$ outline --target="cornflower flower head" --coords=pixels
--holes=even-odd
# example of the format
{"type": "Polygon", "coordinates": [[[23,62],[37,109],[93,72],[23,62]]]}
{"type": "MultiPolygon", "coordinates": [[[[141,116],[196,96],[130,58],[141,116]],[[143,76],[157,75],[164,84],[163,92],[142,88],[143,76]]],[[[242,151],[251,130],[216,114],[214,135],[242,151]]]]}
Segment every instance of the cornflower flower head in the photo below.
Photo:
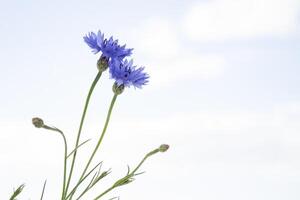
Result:
{"type": "Polygon", "coordinates": [[[134,49],[126,48],[126,44],[122,46],[118,44],[118,40],[114,40],[112,36],[108,39],[104,38],[104,34],[99,30],[97,34],[93,32],[88,33],[87,35],[83,37],[83,38],[87,45],[91,48],[93,53],[96,54],[99,52],[103,52],[102,53],[101,57],[103,57],[109,60],[117,59],[120,60],[124,59],[126,56],[130,56],[132,54],[132,50],[134,49]]]}
{"type": "Polygon", "coordinates": [[[137,67],[133,65],[133,60],[128,61],[126,58],[124,61],[114,60],[112,60],[109,64],[110,77],[115,80],[116,85],[119,86],[123,86],[128,87],[133,86],[136,88],[141,88],[148,83],[149,79],[149,75],[148,74],[144,72],[144,67],[137,67]]]}

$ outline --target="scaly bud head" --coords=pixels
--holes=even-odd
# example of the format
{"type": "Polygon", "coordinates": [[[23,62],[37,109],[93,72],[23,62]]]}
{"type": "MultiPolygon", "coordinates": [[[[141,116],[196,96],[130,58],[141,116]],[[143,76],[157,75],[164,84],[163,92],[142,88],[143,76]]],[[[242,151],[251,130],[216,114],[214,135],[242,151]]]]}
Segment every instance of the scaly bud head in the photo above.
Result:
{"type": "Polygon", "coordinates": [[[125,86],[123,84],[119,85],[115,82],[113,86],[113,91],[115,94],[120,95],[124,90],[125,86]]]}
{"type": "Polygon", "coordinates": [[[161,152],[165,152],[169,149],[169,145],[165,144],[162,144],[159,148],[160,153],[161,152]]]}
{"type": "Polygon", "coordinates": [[[37,128],[42,128],[44,125],[44,123],[42,119],[38,118],[33,118],[32,121],[33,125],[37,128]]]}
{"type": "Polygon", "coordinates": [[[108,58],[104,57],[106,56],[101,56],[99,60],[97,62],[97,67],[100,72],[104,72],[108,67],[108,58]]]}

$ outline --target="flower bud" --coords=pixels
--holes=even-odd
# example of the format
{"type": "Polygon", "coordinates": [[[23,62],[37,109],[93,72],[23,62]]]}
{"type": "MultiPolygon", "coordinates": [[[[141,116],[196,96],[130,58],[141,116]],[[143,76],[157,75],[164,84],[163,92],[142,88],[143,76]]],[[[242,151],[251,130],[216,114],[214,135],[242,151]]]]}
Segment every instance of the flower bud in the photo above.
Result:
{"type": "Polygon", "coordinates": [[[118,95],[122,93],[123,92],[125,87],[124,84],[119,85],[115,82],[113,86],[113,92],[118,95]]]}
{"type": "Polygon", "coordinates": [[[111,173],[109,169],[108,171],[106,171],[102,172],[100,176],[99,175],[98,179],[101,179],[105,177],[109,174],[111,173]]]}
{"type": "Polygon", "coordinates": [[[165,144],[162,144],[159,148],[160,153],[161,152],[165,152],[169,149],[169,145],[165,144]]]}
{"type": "Polygon", "coordinates": [[[106,56],[101,56],[99,60],[97,62],[97,67],[100,72],[101,72],[105,71],[108,67],[108,58],[104,57],[106,56]]]}
{"type": "Polygon", "coordinates": [[[33,118],[32,121],[33,125],[37,128],[42,128],[44,125],[44,123],[42,119],[38,118],[33,118]]]}

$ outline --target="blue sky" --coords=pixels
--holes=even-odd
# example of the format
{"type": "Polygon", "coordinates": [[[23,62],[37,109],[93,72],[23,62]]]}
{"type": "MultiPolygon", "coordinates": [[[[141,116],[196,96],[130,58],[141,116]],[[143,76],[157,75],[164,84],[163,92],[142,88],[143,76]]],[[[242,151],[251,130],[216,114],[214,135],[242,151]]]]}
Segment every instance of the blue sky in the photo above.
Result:
{"type": "MultiPolygon", "coordinates": [[[[299,199],[300,173],[299,155],[300,151],[300,88],[299,70],[300,58],[300,5],[298,0],[216,0],[194,1],[0,1],[0,31],[0,64],[1,105],[0,120],[1,129],[0,140],[0,186],[0,195],[6,197],[16,185],[26,182],[27,186],[22,197],[26,199],[38,199],[44,179],[49,179],[45,199],[57,199],[62,166],[62,145],[59,137],[46,131],[34,129],[31,124],[31,117],[40,116],[47,122],[65,130],[72,146],[87,90],[97,72],[95,65],[98,56],[92,54],[81,38],[89,31],[102,30],[107,37],[111,35],[134,49],[133,59],[137,65],[145,66],[151,77],[149,85],[142,90],[128,89],[118,100],[108,132],[98,159],[105,161],[105,166],[113,169],[112,177],[85,198],[90,199],[125,171],[127,164],[134,165],[149,150],[161,143],[170,143],[172,149],[166,154],[156,156],[143,167],[148,172],[131,185],[118,190],[106,198],[120,195],[122,199],[203,199],[207,200],[268,199],[299,199]]],[[[83,138],[94,138],[100,131],[111,96],[111,81],[106,73],[95,91],[84,129],[83,138]]],[[[80,156],[83,161],[90,151],[86,147],[80,156]]]]}

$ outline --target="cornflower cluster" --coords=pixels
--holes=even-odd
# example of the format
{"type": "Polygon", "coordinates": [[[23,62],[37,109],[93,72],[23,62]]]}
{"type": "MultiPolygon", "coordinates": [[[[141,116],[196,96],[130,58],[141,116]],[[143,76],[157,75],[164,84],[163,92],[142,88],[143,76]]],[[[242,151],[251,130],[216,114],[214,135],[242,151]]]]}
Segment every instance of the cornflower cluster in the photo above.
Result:
{"type": "MultiPolygon", "coordinates": [[[[91,49],[92,53],[96,54],[100,54],[97,64],[98,72],[90,88],[86,99],[77,134],[75,145],[71,152],[68,149],[68,144],[67,139],[63,131],[53,126],[46,125],[41,118],[36,117],[31,120],[35,127],[45,129],[59,133],[62,137],[64,144],[64,155],[63,170],[62,187],[60,199],[63,200],[70,200],[74,199],[78,200],[84,197],[90,191],[103,179],[111,173],[110,169],[106,170],[102,170],[102,161],[92,166],[96,154],[99,150],[106,132],[117,97],[122,94],[125,88],[132,87],[142,89],[149,81],[149,75],[144,71],[145,67],[138,67],[134,65],[132,59],[128,59],[132,54],[133,49],[129,48],[126,48],[126,45],[120,45],[118,40],[114,40],[111,36],[108,40],[100,30],[97,33],[91,32],[85,35],[83,38],[85,42],[91,49]],[[112,88],[113,94],[104,125],[95,146],[87,159],[86,164],[81,173],[79,169],[80,177],[76,180],[74,180],[74,173],[77,169],[74,164],[85,162],[76,160],[78,151],[81,146],[86,144],[89,140],[81,141],[81,134],[89,103],[93,92],[102,75],[108,68],[109,70],[110,78],[114,80],[112,88]]],[[[163,144],[146,154],[145,156],[136,167],[131,170],[128,166],[127,174],[113,182],[113,184],[105,190],[94,197],[94,200],[100,199],[114,189],[130,183],[135,180],[135,176],[141,174],[138,170],[149,157],[159,152],[166,152],[170,146],[163,144]]],[[[24,185],[21,185],[14,193],[11,197],[12,200],[22,192],[24,185]]],[[[46,187],[46,183],[45,181],[40,199],[43,199],[46,187]]]]}
{"type": "Polygon", "coordinates": [[[96,54],[100,52],[102,53],[98,62],[98,70],[102,71],[106,70],[107,66],[109,68],[110,76],[113,80],[114,79],[117,87],[128,87],[133,86],[136,88],[142,88],[142,86],[147,84],[149,78],[148,74],[144,72],[144,67],[138,67],[133,65],[133,60],[128,61],[126,58],[132,54],[133,49],[126,48],[126,44],[122,46],[118,44],[118,40],[114,40],[112,36],[108,39],[104,38],[104,34],[99,31],[98,30],[98,34],[91,32],[85,36],[84,35],[84,40],[87,44],[92,50],[92,52],[96,54]]]}

